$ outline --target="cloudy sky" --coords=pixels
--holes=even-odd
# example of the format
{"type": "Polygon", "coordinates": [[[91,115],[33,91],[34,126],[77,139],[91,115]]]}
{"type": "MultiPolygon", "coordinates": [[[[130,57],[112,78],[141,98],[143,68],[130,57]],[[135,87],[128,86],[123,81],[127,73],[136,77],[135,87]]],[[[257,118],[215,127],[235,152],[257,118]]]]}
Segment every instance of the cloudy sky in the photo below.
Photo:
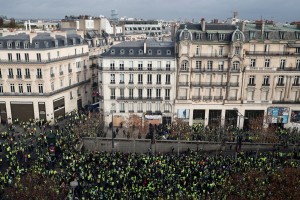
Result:
{"type": "Polygon", "coordinates": [[[148,19],[183,20],[189,20],[193,19],[196,21],[204,17],[208,20],[215,19],[223,20],[232,16],[233,11],[238,11],[240,19],[265,19],[274,20],[278,22],[283,22],[300,21],[300,0],[0,0],[0,15],[4,15],[10,18],[41,18],[60,19],[67,15],[89,15],[96,16],[103,15],[109,17],[111,9],[117,9],[118,13],[120,17],[124,16],[129,17],[148,19]]]}

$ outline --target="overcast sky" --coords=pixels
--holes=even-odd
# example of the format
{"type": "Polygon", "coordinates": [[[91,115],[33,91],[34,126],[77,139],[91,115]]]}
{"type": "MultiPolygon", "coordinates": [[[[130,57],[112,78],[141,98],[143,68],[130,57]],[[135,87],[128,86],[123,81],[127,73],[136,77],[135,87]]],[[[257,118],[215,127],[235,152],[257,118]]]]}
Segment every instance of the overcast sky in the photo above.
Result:
{"type": "Polygon", "coordinates": [[[87,15],[96,16],[103,15],[110,18],[111,9],[117,9],[119,17],[130,17],[148,19],[183,20],[193,20],[198,21],[202,18],[209,20],[215,19],[224,20],[232,16],[233,11],[239,11],[239,19],[247,19],[252,20],[264,18],[278,22],[283,22],[300,21],[300,0],[0,0],[0,15],[4,15],[9,18],[13,17],[18,19],[21,18],[39,18],[62,19],[66,15],[87,15]]]}

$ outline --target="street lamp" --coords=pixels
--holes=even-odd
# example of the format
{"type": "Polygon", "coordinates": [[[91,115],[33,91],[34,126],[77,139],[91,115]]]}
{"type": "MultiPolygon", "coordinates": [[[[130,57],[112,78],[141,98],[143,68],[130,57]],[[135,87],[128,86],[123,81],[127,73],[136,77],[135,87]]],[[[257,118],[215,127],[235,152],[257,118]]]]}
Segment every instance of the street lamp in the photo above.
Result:
{"type": "Polygon", "coordinates": [[[112,121],[112,153],[114,153],[114,135],[113,120],[113,114],[115,111],[115,103],[112,103],[111,106],[112,121]]]}
{"type": "Polygon", "coordinates": [[[70,186],[72,187],[72,199],[76,199],[74,197],[74,193],[75,189],[78,185],[78,181],[75,180],[70,182],[70,186]]]}

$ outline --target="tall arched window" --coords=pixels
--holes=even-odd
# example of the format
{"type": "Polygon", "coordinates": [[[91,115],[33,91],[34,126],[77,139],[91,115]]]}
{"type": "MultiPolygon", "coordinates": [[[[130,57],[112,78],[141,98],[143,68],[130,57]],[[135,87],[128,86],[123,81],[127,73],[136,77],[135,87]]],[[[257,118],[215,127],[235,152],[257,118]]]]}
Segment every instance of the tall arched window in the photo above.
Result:
{"type": "Polygon", "coordinates": [[[181,70],[185,70],[184,71],[188,70],[189,64],[190,63],[186,60],[184,60],[183,62],[182,60],[181,66],[181,70]]]}

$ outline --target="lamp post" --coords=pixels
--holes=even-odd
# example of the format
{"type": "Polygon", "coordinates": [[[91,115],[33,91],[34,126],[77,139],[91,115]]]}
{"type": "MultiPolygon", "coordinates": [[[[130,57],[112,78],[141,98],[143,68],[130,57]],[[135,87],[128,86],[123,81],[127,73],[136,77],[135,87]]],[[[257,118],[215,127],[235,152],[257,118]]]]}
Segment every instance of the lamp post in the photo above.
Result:
{"type": "Polygon", "coordinates": [[[112,153],[114,153],[114,135],[113,120],[113,114],[115,111],[115,103],[112,103],[111,106],[112,121],[112,153]]]}
{"type": "Polygon", "coordinates": [[[72,187],[72,199],[75,199],[74,194],[75,189],[78,185],[78,181],[75,180],[70,182],[70,186],[72,187]]]}

